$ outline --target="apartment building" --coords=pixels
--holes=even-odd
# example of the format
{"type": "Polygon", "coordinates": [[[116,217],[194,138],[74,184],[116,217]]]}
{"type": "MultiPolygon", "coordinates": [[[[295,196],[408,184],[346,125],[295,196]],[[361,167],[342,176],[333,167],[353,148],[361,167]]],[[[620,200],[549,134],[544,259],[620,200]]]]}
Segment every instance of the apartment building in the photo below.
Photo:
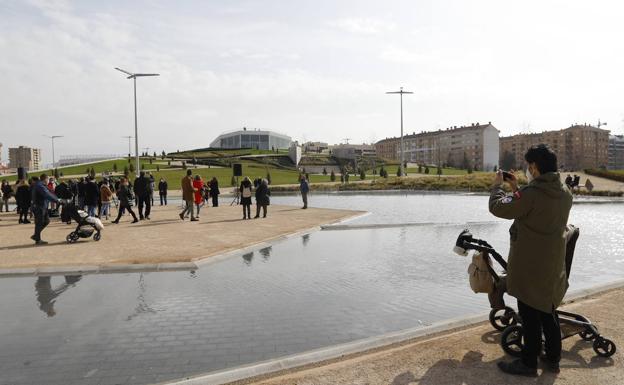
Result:
{"type": "Polygon", "coordinates": [[[334,157],[344,159],[355,160],[360,158],[371,157],[376,157],[376,146],[371,144],[340,144],[338,145],[334,145],[329,147],[331,153],[334,157]]]}
{"type": "Polygon", "coordinates": [[[521,134],[500,138],[500,163],[502,167],[517,168],[525,168],[524,154],[529,147],[541,143],[548,144],[557,155],[559,166],[567,170],[578,170],[589,168],[607,167],[608,161],[609,131],[597,128],[590,125],[573,125],[565,129],[554,131],[547,131],[540,133],[521,134]]]}
{"type": "Polygon", "coordinates": [[[24,167],[28,171],[32,171],[40,169],[41,163],[41,149],[32,148],[23,146],[21,146],[14,148],[9,148],[9,168],[13,169],[17,169],[19,167],[24,167]]]}
{"type": "Polygon", "coordinates": [[[624,135],[609,135],[608,158],[608,169],[615,170],[624,170],[624,135]]]}
{"type": "MultiPolygon", "coordinates": [[[[475,123],[465,126],[456,126],[429,132],[413,133],[404,136],[404,158],[406,162],[433,165],[446,165],[454,167],[471,167],[477,169],[491,170],[499,162],[499,131],[489,122],[485,124],[475,123]]],[[[385,159],[396,160],[400,159],[400,138],[394,137],[381,140],[375,144],[377,155],[385,159]]]]}

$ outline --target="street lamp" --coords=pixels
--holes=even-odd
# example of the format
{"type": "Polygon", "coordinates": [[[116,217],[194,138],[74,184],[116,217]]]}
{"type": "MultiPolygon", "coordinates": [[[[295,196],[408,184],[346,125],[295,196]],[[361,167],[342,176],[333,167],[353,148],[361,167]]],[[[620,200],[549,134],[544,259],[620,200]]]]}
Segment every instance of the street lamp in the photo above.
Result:
{"type": "Polygon", "coordinates": [[[401,109],[400,116],[401,129],[400,144],[400,163],[399,168],[401,176],[405,176],[404,167],[404,156],[403,133],[403,113],[402,100],[403,94],[413,94],[413,92],[403,91],[403,87],[400,87],[400,91],[386,92],[386,94],[400,94],[400,105],[401,109]]]}
{"type": "Polygon", "coordinates": [[[126,79],[133,79],[134,87],[134,94],[135,130],[135,144],[136,166],[136,174],[138,178],[140,170],[140,162],[138,148],[138,135],[137,112],[136,87],[136,77],[155,76],[159,76],[159,74],[153,73],[131,73],[122,69],[115,67],[115,69],[119,71],[128,75],[126,79]]]}
{"type": "Polygon", "coordinates": [[[55,166],[55,154],[54,143],[54,139],[63,137],[65,136],[55,135],[50,136],[46,135],[42,135],[44,136],[50,139],[51,139],[52,145],[52,168],[56,167],[55,166]]]}

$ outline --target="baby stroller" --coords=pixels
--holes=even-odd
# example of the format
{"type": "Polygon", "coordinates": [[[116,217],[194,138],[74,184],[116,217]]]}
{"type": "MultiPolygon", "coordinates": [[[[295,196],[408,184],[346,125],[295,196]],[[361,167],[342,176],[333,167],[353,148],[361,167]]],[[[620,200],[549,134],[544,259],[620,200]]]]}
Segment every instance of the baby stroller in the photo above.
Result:
{"type": "Polygon", "coordinates": [[[90,217],[85,211],[79,209],[70,201],[65,200],[61,202],[65,206],[64,209],[71,219],[77,222],[77,226],[76,229],[67,235],[66,240],[69,243],[74,243],[81,238],[89,238],[92,236],[95,241],[99,241],[101,238],[101,231],[104,227],[100,219],[94,217],[90,217]]]}
{"type": "MultiPolygon", "coordinates": [[[[492,307],[489,317],[490,322],[495,329],[503,332],[501,338],[501,345],[504,351],[513,356],[519,357],[523,346],[522,329],[521,325],[522,321],[518,313],[513,309],[504,305],[502,298],[505,291],[505,275],[498,275],[486,260],[488,270],[494,281],[494,294],[489,296],[492,307]]],[[[610,357],[617,351],[614,342],[601,336],[596,326],[587,318],[581,315],[560,310],[555,310],[561,327],[562,340],[577,335],[586,341],[593,341],[593,349],[599,356],[610,357]]],[[[487,259],[489,255],[500,264],[503,269],[507,270],[507,263],[499,253],[486,241],[474,238],[468,229],[462,231],[457,239],[454,250],[458,254],[464,256],[471,250],[482,253],[483,257],[487,259]]],[[[566,253],[565,260],[567,277],[569,278],[576,242],[579,236],[579,229],[572,225],[568,225],[566,236],[566,253]]]]}

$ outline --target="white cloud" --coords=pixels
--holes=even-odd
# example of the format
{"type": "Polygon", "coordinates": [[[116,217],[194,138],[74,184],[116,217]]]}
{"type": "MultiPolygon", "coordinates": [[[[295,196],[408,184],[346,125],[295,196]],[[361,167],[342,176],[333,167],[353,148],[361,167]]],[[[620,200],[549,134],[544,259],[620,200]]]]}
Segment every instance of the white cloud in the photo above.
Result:
{"type": "Polygon", "coordinates": [[[371,35],[392,32],[397,28],[395,23],[373,18],[351,18],[344,18],[332,21],[328,23],[329,25],[350,33],[371,35]]]}

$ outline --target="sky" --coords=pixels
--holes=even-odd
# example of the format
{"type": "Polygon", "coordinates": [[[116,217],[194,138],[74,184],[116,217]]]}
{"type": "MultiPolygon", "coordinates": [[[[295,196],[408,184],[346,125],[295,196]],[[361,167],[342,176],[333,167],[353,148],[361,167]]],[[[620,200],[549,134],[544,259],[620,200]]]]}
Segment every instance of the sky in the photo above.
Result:
{"type": "Polygon", "coordinates": [[[127,154],[127,135],[134,135],[133,85],[114,66],[133,72],[157,72],[162,76],[137,80],[139,147],[159,152],[205,147],[220,133],[243,127],[269,129],[286,134],[300,141],[368,143],[400,134],[399,96],[384,94],[402,87],[415,93],[403,98],[405,133],[409,133],[491,121],[504,136],[522,132],[538,132],[564,128],[574,123],[608,122],[606,128],[617,134],[624,134],[624,55],[622,48],[624,3],[615,1],[529,0],[514,2],[495,0],[440,0],[370,1],[366,0],[262,1],[96,1],[0,0],[0,141],[5,145],[0,160],[7,162],[7,147],[23,145],[42,148],[45,164],[51,161],[51,142],[43,135],[64,135],[54,143],[56,156],[82,154],[127,154]]]}

